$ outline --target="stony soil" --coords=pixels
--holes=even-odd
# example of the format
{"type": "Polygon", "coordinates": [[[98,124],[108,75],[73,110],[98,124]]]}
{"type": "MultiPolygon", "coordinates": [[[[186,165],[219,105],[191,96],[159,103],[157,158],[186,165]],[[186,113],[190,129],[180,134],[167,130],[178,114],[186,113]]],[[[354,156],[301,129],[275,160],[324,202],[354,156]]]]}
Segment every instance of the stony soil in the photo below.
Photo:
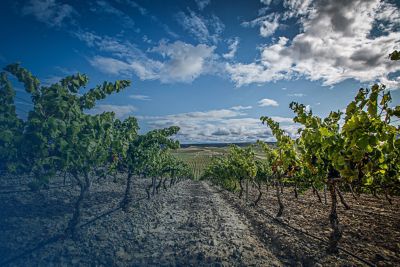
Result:
{"type": "MultiPolygon", "coordinates": [[[[0,196],[0,266],[354,266],[364,266],[361,262],[342,253],[335,256],[327,255],[322,244],[283,226],[276,220],[264,214],[274,210],[272,196],[268,196],[260,203],[261,207],[255,208],[238,199],[236,195],[219,189],[205,182],[183,181],[170,188],[163,190],[151,200],[147,200],[143,188],[151,181],[144,179],[135,179],[134,194],[136,198],[128,213],[118,209],[124,190],[124,178],[120,177],[114,183],[111,178],[94,183],[90,196],[84,206],[83,223],[75,240],[52,237],[61,233],[72,213],[74,201],[79,190],[75,187],[69,186],[47,190],[37,193],[28,192],[10,193],[10,191],[26,189],[23,185],[29,178],[14,180],[3,179],[0,196]]],[[[324,217],[321,227],[310,227],[307,223],[303,228],[321,235],[320,229],[330,231],[324,217]]],[[[298,213],[292,216],[284,216],[282,221],[291,222],[298,213]]],[[[397,258],[385,258],[387,266],[394,262],[397,258]]],[[[51,186],[62,185],[62,178],[51,186]]],[[[304,216],[309,214],[308,208],[304,216]]]]}
{"type": "Polygon", "coordinates": [[[135,192],[140,200],[135,201],[133,207],[127,212],[115,208],[122,197],[123,184],[103,182],[101,187],[95,184],[89,199],[85,204],[84,221],[90,221],[98,215],[110,211],[112,212],[99,218],[94,222],[81,228],[77,240],[63,239],[49,240],[53,236],[62,231],[72,211],[72,201],[78,192],[76,188],[53,189],[40,194],[26,193],[0,194],[0,200],[3,207],[0,218],[0,257],[4,265],[17,266],[179,266],[283,266],[282,262],[269,250],[268,245],[259,240],[246,219],[234,211],[218,193],[207,184],[203,182],[184,181],[165,191],[161,192],[151,200],[142,199],[144,185],[150,182],[144,179],[136,181],[135,192]],[[22,256],[18,255],[28,249],[34,250],[22,256]],[[48,239],[50,243],[37,247],[42,242],[48,239]],[[17,256],[13,261],[5,264],[5,261],[17,256]]]}
{"type": "MultiPolygon", "coordinates": [[[[282,197],[285,208],[281,221],[295,228],[311,234],[325,241],[325,243],[284,226],[274,218],[278,210],[275,187],[268,190],[264,187],[262,199],[255,208],[249,208],[258,193],[255,188],[251,188],[248,203],[239,200],[237,196],[228,192],[223,193],[224,197],[231,203],[235,203],[236,209],[240,212],[246,213],[255,223],[259,225],[265,235],[275,239],[277,244],[288,253],[306,265],[310,262],[316,262],[328,264],[346,265],[351,263],[358,266],[366,264],[342,252],[338,256],[336,261],[328,255],[323,252],[330,233],[329,217],[330,207],[329,191],[327,195],[327,201],[325,205],[323,192],[320,192],[322,199],[322,203],[319,202],[317,196],[310,191],[304,192],[296,199],[292,188],[285,188],[282,197]]],[[[356,201],[350,193],[344,193],[344,198],[351,208],[347,211],[339,201],[338,208],[338,215],[343,235],[340,243],[340,247],[358,256],[372,265],[381,266],[400,266],[400,197],[393,197],[391,205],[382,195],[379,200],[369,195],[361,194],[356,201]]]]}

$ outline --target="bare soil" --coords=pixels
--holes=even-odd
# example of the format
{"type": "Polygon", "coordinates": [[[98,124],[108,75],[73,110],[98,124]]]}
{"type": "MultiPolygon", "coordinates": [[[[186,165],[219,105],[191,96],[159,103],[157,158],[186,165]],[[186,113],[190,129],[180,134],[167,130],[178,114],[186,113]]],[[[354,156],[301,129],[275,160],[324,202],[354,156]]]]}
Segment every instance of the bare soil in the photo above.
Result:
{"type": "MultiPolygon", "coordinates": [[[[334,262],[324,253],[330,232],[329,218],[330,206],[330,195],[327,191],[327,204],[325,204],[323,192],[319,192],[322,198],[322,203],[319,202],[317,196],[313,194],[311,190],[299,195],[297,200],[292,188],[285,188],[282,197],[285,209],[282,217],[278,221],[275,217],[278,210],[278,205],[275,188],[270,188],[268,192],[264,186],[262,198],[257,207],[249,207],[257,196],[257,190],[251,187],[248,203],[243,200],[239,200],[237,196],[231,193],[223,193],[230,203],[234,203],[238,211],[245,213],[265,230],[265,234],[277,239],[283,247],[287,247],[290,253],[307,265],[308,261],[341,265],[353,264],[358,266],[366,264],[343,252],[337,256],[345,261],[334,262]],[[304,232],[323,240],[323,242],[284,226],[289,225],[304,232]]],[[[363,194],[355,200],[350,193],[344,193],[344,198],[351,208],[347,211],[339,201],[338,208],[339,221],[344,234],[339,245],[345,250],[357,256],[373,265],[382,266],[400,266],[400,197],[393,197],[391,205],[382,195],[379,200],[372,196],[363,194]]]]}
{"type": "Polygon", "coordinates": [[[123,183],[115,183],[108,181],[94,184],[89,198],[85,203],[83,222],[93,222],[80,228],[77,240],[65,239],[51,239],[63,230],[72,212],[73,202],[78,192],[77,188],[67,187],[45,191],[41,193],[22,193],[0,194],[2,209],[0,216],[0,265],[15,266],[282,266],[283,264],[251,230],[246,219],[240,216],[207,184],[202,182],[184,181],[165,191],[150,200],[144,199],[145,193],[143,189],[151,181],[143,179],[135,179],[135,194],[137,198],[128,213],[116,208],[123,196],[124,188],[123,183]]]}
{"type": "MultiPolygon", "coordinates": [[[[328,214],[329,206],[318,203],[310,191],[296,200],[291,192],[286,189],[283,196],[286,209],[281,220],[274,219],[276,201],[272,192],[265,191],[259,207],[253,207],[232,193],[221,190],[205,182],[185,180],[161,192],[150,200],[146,199],[145,186],[150,184],[150,179],[135,179],[134,184],[135,199],[129,211],[125,212],[118,208],[124,192],[124,177],[120,177],[115,181],[111,178],[94,182],[89,198],[85,201],[83,219],[76,240],[59,238],[73,212],[73,205],[78,193],[78,187],[63,185],[62,177],[52,183],[51,189],[38,192],[25,191],[29,177],[15,179],[1,179],[0,194],[0,266],[361,266],[365,264],[346,254],[326,255],[324,244],[284,226],[282,222],[327,239],[329,233],[328,214]]],[[[344,230],[342,246],[375,264],[385,266],[399,266],[399,226],[400,202],[396,198],[393,205],[385,204],[384,200],[377,200],[364,196],[356,203],[350,197],[345,196],[352,208],[349,212],[339,208],[339,218],[344,230]]],[[[250,197],[255,198],[256,191],[252,188],[250,197]]]]}

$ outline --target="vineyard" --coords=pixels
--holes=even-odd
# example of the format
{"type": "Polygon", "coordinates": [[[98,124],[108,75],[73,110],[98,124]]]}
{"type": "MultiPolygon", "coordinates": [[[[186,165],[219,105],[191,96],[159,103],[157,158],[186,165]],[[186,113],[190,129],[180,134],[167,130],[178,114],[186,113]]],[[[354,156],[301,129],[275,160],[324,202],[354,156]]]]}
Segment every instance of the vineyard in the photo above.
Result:
{"type": "Polygon", "coordinates": [[[211,162],[212,158],[226,153],[226,148],[219,149],[211,147],[201,148],[196,148],[190,147],[188,148],[184,148],[178,149],[172,153],[174,155],[185,163],[186,163],[191,172],[194,179],[198,180],[203,176],[205,171],[207,167],[211,162]]]}
{"type": "MultiPolygon", "coordinates": [[[[391,93],[381,83],[360,90],[344,111],[332,111],[325,119],[317,116],[303,104],[292,102],[293,120],[301,126],[295,139],[291,138],[272,117],[262,116],[259,121],[275,135],[276,143],[272,146],[262,141],[243,147],[233,145],[226,147],[195,147],[181,148],[175,137],[180,130],[177,125],[140,134],[136,117],[119,120],[113,112],[93,113],[97,102],[128,87],[130,80],[107,82],[87,90],[88,77],[81,74],[69,76],[45,87],[33,74],[18,64],[7,65],[0,76],[0,204],[0,266],[156,266],[250,266],[400,266],[400,128],[397,122],[400,117],[400,106],[393,105],[391,93]],[[10,76],[22,83],[31,97],[33,107],[25,121],[16,115],[15,92],[10,76]]],[[[399,60],[399,54],[394,51],[390,59],[399,60]]]]}

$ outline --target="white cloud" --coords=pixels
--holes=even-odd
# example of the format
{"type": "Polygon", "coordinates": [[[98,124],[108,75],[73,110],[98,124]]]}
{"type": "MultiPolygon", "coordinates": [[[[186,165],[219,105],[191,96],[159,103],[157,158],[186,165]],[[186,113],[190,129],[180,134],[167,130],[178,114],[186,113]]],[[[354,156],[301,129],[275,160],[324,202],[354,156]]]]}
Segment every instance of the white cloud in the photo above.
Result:
{"type": "Polygon", "coordinates": [[[228,53],[223,54],[222,56],[226,59],[230,59],[234,58],[235,55],[237,51],[239,43],[239,39],[240,38],[237,37],[233,38],[228,41],[229,45],[229,49],[228,53]]]}
{"type": "Polygon", "coordinates": [[[260,2],[266,5],[270,5],[272,1],[273,0],[260,0],[260,2]]]}
{"type": "Polygon", "coordinates": [[[199,9],[199,10],[203,10],[206,6],[210,4],[211,0],[195,0],[196,3],[199,9]]]}
{"type": "Polygon", "coordinates": [[[117,117],[121,119],[125,118],[129,115],[133,115],[133,112],[137,110],[135,106],[129,105],[119,105],[103,104],[99,104],[101,105],[97,105],[92,109],[88,111],[89,113],[98,114],[105,112],[114,112],[116,116],[117,117]]]}
{"type": "Polygon", "coordinates": [[[245,110],[252,109],[252,106],[244,106],[238,105],[240,106],[234,106],[229,109],[231,109],[237,111],[241,110],[245,110]]]}
{"type": "Polygon", "coordinates": [[[260,35],[264,37],[268,37],[274,34],[277,29],[278,29],[279,25],[279,15],[275,15],[272,20],[264,20],[261,25],[260,30],[260,35]]]}
{"type": "Polygon", "coordinates": [[[116,75],[126,71],[130,68],[130,65],[122,61],[117,59],[99,56],[96,56],[89,60],[89,61],[92,66],[97,68],[102,72],[116,75]]]}
{"type": "MultiPolygon", "coordinates": [[[[277,13],[271,13],[267,15],[264,15],[251,21],[245,21],[240,24],[244,27],[252,27],[259,26],[260,28],[260,35],[263,37],[268,37],[274,34],[277,29],[278,29],[279,25],[279,20],[281,16],[277,13]]],[[[264,11],[260,12],[264,14],[264,11]]]]}
{"type": "Polygon", "coordinates": [[[204,44],[200,44],[196,46],[178,41],[174,43],[170,44],[161,43],[158,47],[156,47],[151,50],[157,52],[167,59],[163,64],[163,66],[159,74],[161,82],[170,82],[174,81],[187,82],[191,82],[199,76],[205,71],[206,60],[212,58],[215,47],[211,47],[204,44]]]}
{"type": "Polygon", "coordinates": [[[125,62],[121,60],[109,57],[97,56],[89,59],[90,64],[102,72],[109,74],[116,75],[130,76],[134,73],[142,80],[151,80],[158,79],[159,77],[156,72],[160,67],[161,63],[157,62],[154,62],[150,60],[125,62]]]}
{"type": "Polygon", "coordinates": [[[130,95],[129,98],[137,100],[148,101],[152,99],[148,96],[146,95],[130,95]]]}
{"type": "Polygon", "coordinates": [[[293,118],[285,117],[277,116],[273,116],[270,118],[276,122],[281,123],[293,123],[293,118]]]}
{"type": "MultiPolygon", "coordinates": [[[[167,127],[173,125],[179,126],[181,130],[176,137],[183,143],[201,142],[222,142],[226,143],[233,142],[253,142],[259,139],[266,141],[274,141],[271,131],[267,126],[262,124],[259,118],[254,118],[244,117],[246,114],[236,111],[224,109],[199,112],[194,112],[184,113],[162,116],[137,116],[142,123],[146,123],[151,129],[167,127]]],[[[291,118],[279,117],[271,117],[276,121],[282,123],[281,127],[292,137],[296,137],[298,126],[294,124],[291,118]]]]}
{"type": "Polygon", "coordinates": [[[146,117],[137,117],[142,121],[150,126],[150,128],[160,128],[175,125],[179,126],[181,129],[177,136],[180,141],[185,143],[198,142],[247,142],[256,141],[257,139],[272,140],[271,131],[256,118],[241,118],[244,114],[240,112],[225,109],[200,112],[193,112],[176,114],[164,116],[146,117]]]}
{"type": "Polygon", "coordinates": [[[386,31],[384,32],[389,32],[395,28],[393,27],[399,26],[400,24],[400,11],[398,7],[395,4],[386,2],[380,2],[376,12],[376,16],[375,17],[377,21],[375,22],[378,24],[379,30],[386,31]]]}
{"type": "Polygon", "coordinates": [[[220,40],[220,36],[223,31],[225,26],[219,18],[215,15],[211,15],[210,18],[205,18],[197,14],[193,10],[188,9],[188,14],[181,12],[177,13],[176,18],[179,24],[188,32],[201,43],[212,43],[216,44],[220,40]]]}
{"type": "MultiPolygon", "coordinates": [[[[285,13],[284,14],[284,18],[288,19],[289,18],[303,16],[310,14],[313,10],[312,6],[313,2],[313,0],[284,0],[283,2],[283,6],[287,9],[285,13]]],[[[322,4],[325,4],[329,1],[324,1],[326,2],[322,4]]]]}
{"type": "Polygon", "coordinates": [[[284,79],[285,75],[278,73],[276,73],[271,70],[267,70],[262,66],[256,63],[252,63],[248,64],[238,63],[232,64],[226,63],[226,70],[231,77],[231,80],[235,82],[236,86],[240,86],[253,83],[262,83],[275,80],[284,79]]]}
{"type": "Polygon", "coordinates": [[[379,0],[368,0],[338,1],[328,0],[316,2],[296,0],[292,1],[284,1],[284,6],[288,9],[283,19],[298,17],[302,32],[289,41],[286,37],[280,37],[278,42],[263,47],[259,61],[247,64],[239,63],[227,65],[227,71],[237,86],[252,83],[262,83],[284,79],[291,79],[295,77],[303,77],[312,81],[322,81],[323,85],[332,85],[348,79],[355,79],[361,82],[374,81],[378,80],[385,81],[393,87],[397,86],[397,79],[388,79],[388,74],[393,73],[400,70],[400,65],[387,59],[389,53],[400,46],[399,13],[393,6],[379,0]],[[382,21],[390,30],[384,34],[374,31],[376,23],[382,21]]]}
{"type": "Polygon", "coordinates": [[[51,27],[60,27],[67,21],[73,22],[73,16],[78,13],[71,5],[60,3],[55,0],[32,0],[22,8],[22,15],[33,15],[37,20],[46,24],[51,27]]]}
{"type": "Polygon", "coordinates": [[[265,99],[261,99],[258,103],[260,107],[268,106],[272,106],[275,107],[279,106],[278,102],[272,99],[264,98],[265,99]]]}
{"type": "Polygon", "coordinates": [[[280,37],[278,42],[262,49],[261,59],[261,63],[255,63],[245,64],[239,63],[231,64],[227,63],[226,68],[227,72],[231,75],[231,79],[235,82],[237,86],[241,86],[246,84],[255,83],[262,83],[277,80],[283,79],[291,72],[290,68],[292,63],[290,58],[284,57],[280,55],[288,41],[288,39],[284,37],[280,37]]]}
{"type": "Polygon", "coordinates": [[[108,37],[101,37],[92,33],[85,32],[75,34],[78,38],[87,43],[88,46],[97,48],[101,51],[110,54],[106,56],[98,55],[88,59],[92,66],[105,73],[116,75],[132,76],[134,74],[138,76],[141,80],[159,80],[164,83],[181,82],[190,82],[203,74],[210,73],[217,71],[217,67],[213,65],[215,56],[214,53],[215,47],[202,44],[196,46],[179,41],[172,43],[162,42],[145,53],[139,49],[133,44],[127,41],[123,42],[117,39],[108,37]],[[151,53],[155,53],[162,56],[162,60],[150,58],[151,53]]]}

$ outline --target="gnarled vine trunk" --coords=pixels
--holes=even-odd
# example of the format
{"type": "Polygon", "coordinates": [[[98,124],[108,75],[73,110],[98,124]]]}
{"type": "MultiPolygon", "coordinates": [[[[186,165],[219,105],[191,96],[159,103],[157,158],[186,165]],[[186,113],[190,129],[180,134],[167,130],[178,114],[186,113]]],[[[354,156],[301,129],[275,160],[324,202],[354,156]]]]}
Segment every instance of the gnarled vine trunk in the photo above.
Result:
{"type": "Polygon", "coordinates": [[[166,192],[167,190],[167,186],[166,185],[167,179],[166,177],[163,181],[163,187],[166,192]]]}
{"type": "Polygon", "coordinates": [[[152,179],[152,196],[154,196],[156,192],[156,177],[153,176],[152,179]]]}
{"type": "Polygon", "coordinates": [[[329,189],[331,198],[331,209],[329,217],[331,227],[332,231],[329,238],[329,243],[328,250],[327,248],[328,253],[338,253],[338,245],[340,238],[341,240],[342,232],[339,225],[339,221],[337,213],[337,202],[336,189],[335,182],[331,181],[329,185],[329,189]]]}
{"type": "Polygon", "coordinates": [[[258,202],[261,200],[262,194],[261,182],[257,181],[258,182],[253,182],[256,186],[258,190],[258,194],[257,198],[254,203],[254,206],[257,206],[258,202]]]}
{"type": "Polygon", "coordinates": [[[151,194],[150,191],[153,186],[153,184],[148,185],[146,188],[145,188],[147,196],[147,199],[150,199],[151,198],[151,194]]]}
{"type": "Polygon", "coordinates": [[[354,192],[352,185],[350,183],[348,184],[349,188],[349,189],[352,195],[355,200],[359,200],[358,199],[354,192]]]}
{"type": "Polygon", "coordinates": [[[156,187],[156,191],[157,195],[159,192],[160,186],[161,188],[163,178],[161,177],[160,177],[158,185],[156,187]]]}
{"type": "Polygon", "coordinates": [[[249,181],[247,179],[246,181],[246,203],[248,201],[249,191],[249,183],[248,185],[249,181]]]}
{"type": "Polygon", "coordinates": [[[340,200],[342,204],[345,208],[346,210],[350,209],[350,207],[345,200],[343,195],[340,190],[338,186],[336,186],[336,190],[338,195],[339,195],[340,200]]]}
{"type": "Polygon", "coordinates": [[[317,195],[318,199],[319,202],[322,203],[322,200],[320,195],[318,191],[314,185],[312,185],[313,192],[317,195]]]}
{"type": "Polygon", "coordinates": [[[83,180],[80,179],[77,174],[73,175],[78,184],[80,188],[80,193],[78,198],[76,202],[75,202],[73,215],[69,222],[67,227],[65,231],[66,236],[69,237],[75,238],[78,225],[80,223],[81,217],[81,211],[84,199],[86,199],[86,198],[89,193],[90,187],[90,182],[89,175],[90,174],[86,173],[83,180]]]}
{"type": "Polygon", "coordinates": [[[389,190],[386,188],[384,191],[385,197],[391,206],[393,204],[392,201],[392,200],[389,196],[389,190]]]}
{"type": "Polygon", "coordinates": [[[281,194],[279,182],[277,182],[276,185],[276,194],[278,202],[279,209],[277,214],[276,217],[281,217],[283,215],[284,207],[283,203],[281,199],[281,194]]]}
{"type": "Polygon", "coordinates": [[[242,185],[243,180],[241,178],[239,181],[240,188],[239,197],[240,200],[242,198],[243,192],[244,191],[243,184],[242,185]]]}
{"type": "Polygon", "coordinates": [[[132,176],[133,176],[131,172],[129,170],[127,178],[127,183],[126,185],[124,198],[121,203],[121,206],[124,211],[127,211],[128,208],[133,199],[133,196],[131,191],[132,185],[132,176]]]}

